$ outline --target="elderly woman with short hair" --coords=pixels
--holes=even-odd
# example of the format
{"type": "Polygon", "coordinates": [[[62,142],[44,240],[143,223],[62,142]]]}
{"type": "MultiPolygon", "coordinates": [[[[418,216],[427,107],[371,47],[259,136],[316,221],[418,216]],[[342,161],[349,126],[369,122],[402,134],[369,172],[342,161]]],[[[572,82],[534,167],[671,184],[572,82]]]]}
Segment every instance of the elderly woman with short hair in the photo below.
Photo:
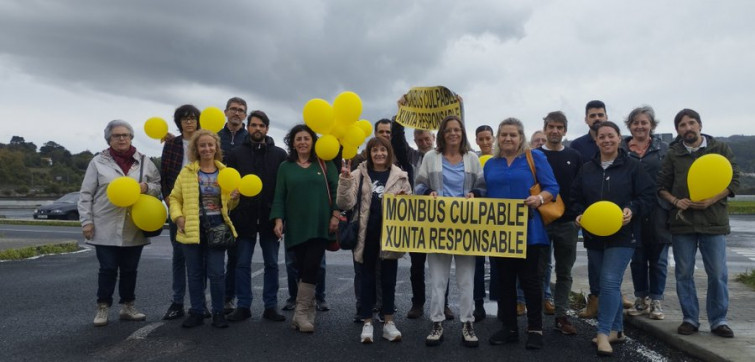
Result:
{"type": "Polygon", "coordinates": [[[94,326],[103,326],[107,324],[116,283],[118,280],[121,309],[119,315],[121,320],[143,321],[147,317],[134,308],[137,269],[143,246],[150,243],[141,230],[134,225],[129,209],[112,204],[105,193],[111,181],[124,176],[140,181],[140,193],[158,196],[160,192],[160,175],[155,165],[132,146],[134,131],[130,124],[121,120],[114,120],[108,123],[104,131],[104,136],[110,147],[102,151],[90,161],[81,186],[78,208],[83,234],[88,244],[94,245],[100,266],[98,279],[97,302],[98,306],[94,326]]]}

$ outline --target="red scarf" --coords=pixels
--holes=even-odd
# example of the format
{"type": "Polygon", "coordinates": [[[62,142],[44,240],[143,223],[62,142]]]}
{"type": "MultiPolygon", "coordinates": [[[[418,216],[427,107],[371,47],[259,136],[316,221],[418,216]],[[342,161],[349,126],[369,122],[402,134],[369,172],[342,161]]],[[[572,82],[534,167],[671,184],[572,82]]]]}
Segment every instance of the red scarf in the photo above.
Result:
{"type": "Polygon", "coordinates": [[[135,159],[133,157],[136,151],[135,147],[130,146],[129,150],[123,152],[119,152],[115,150],[111,147],[109,149],[110,154],[113,158],[116,163],[121,169],[123,171],[124,175],[128,175],[128,172],[133,164],[135,163],[135,159]]]}

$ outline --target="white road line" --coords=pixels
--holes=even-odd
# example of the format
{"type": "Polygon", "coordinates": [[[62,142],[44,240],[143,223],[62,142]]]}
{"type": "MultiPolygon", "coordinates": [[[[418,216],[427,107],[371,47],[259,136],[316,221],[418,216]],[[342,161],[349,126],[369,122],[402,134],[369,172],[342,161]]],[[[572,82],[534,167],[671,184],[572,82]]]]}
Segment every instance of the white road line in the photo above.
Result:
{"type": "Polygon", "coordinates": [[[146,338],[152,331],[158,328],[164,324],[163,322],[155,322],[157,323],[152,323],[146,326],[139,329],[130,335],[126,340],[142,340],[146,338]]]}

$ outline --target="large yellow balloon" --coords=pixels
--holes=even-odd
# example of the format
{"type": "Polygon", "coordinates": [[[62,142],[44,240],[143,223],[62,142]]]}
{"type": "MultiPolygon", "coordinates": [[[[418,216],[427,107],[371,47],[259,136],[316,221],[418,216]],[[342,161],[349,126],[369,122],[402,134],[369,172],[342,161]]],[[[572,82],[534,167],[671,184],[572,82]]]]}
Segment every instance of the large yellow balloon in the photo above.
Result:
{"type": "Polygon", "coordinates": [[[252,197],[258,195],[261,191],[263,186],[260,178],[256,175],[252,174],[249,174],[241,178],[239,185],[239,192],[243,195],[248,197],[252,197]]]}
{"type": "Polygon", "coordinates": [[[311,128],[314,131],[321,134],[328,134],[334,123],[333,107],[328,102],[322,99],[315,98],[306,103],[303,109],[303,117],[305,124],[311,128]]]}
{"type": "Polygon", "coordinates": [[[215,133],[219,132],[223,127],[225,123],[225,115],[222,110],[216,107],[207,107],[201,112],[199,121],[202,129],[205,129],[215,133]]]}
{"type": "Polygon", "coordinates": [[[363,143],[365,139],[364,132],[360,127],[356,125],[351,125],[353,126],[348,127],[342,138],[342,144],[350,146],[357,147],[363,143]]]}
{"type": "Polygon", "coordinates": [[[349,126],[341,124],[337,123],[339,122],[334,122],[333,127],[329,130],[328,134],[332,135],[338,139],[343,138],[344,135],[349,126]]]}
{"type": "Polygon", "coordinates": [[[733,174],[732,166],[729,160],[725,157],[719,154],[706,154],[693,162],[688,172],[687,182],[691,201],[697,202],[714,196],[726,189],[731,182],[733,174]]]}
{"type": "Polygon", "coordinates": [[[132,206],[131,213],[132,219],[135,225],[140,229],[146,231],[154,231],[162,228],[166,220],[167,214],[166,210],[162,202],[154,196],[142,194],[139,197],[137,202],[132,206]]]}
{"type": "Polygon", "coordinates": [[[334,159],[337,155],[340,148],[340,145],[337,139],[332,135],[324,135],[318,139],[315,145],[315,151],[318,157],[326,161],[334,159]]]}
{"type": "Polygon", "coordinates": [[[587,208],[584,212],[580,221],[581,226],[590,233],[599,236],[609,236],[614,234],[619,231],[622,225],[623,213],[620,207],[614,203],[609,201],[598,201],[587,208]]]}
{"type": "Polygon", "coordinates": [[[218,183],[222,190],[228,193],[238,188],[241,180],[241,177],[239,173],[235,168],[227,167],[219,171],[217,179],[218,183]]]}
{"type": "Polygon", "coordinates": [[[491,156],[493,155],[482,155],[478,157],[482,167],[484,167],[486,162],[493,157],[491,156]]]}
{"type": "Polygon", "coordinates": [[[343,159],[347,159],[348,160],[353,158],[357,155],[358,151],[357,147],[350,146],[344,145],[343,152],[342,150],[342,155],[343,159]]]}
{"type": "Polygon", "coordinates": [[[107,196],[111,203],[120,207],[128,207],[137,202],[141,193],[141,188],[138,182],[134,179],[130,177],[122,176],[111,181],[106,190],[107,196]]]}
{"type": "Polygon", "coordinates": [[[354,92],[347,91],[339,94],[334,100],[333,105],[334,116],[336,120],[340,120],[349,124],[357,121],[362,111],[362,103],[360,97],[354,92]]]}
{"type": "Polygon", "coordinates": [[[356,125],[360,127],[364,133],[366,138],[370,136],[372,134],[373,128],[372,124],[367,120],[362,119],[356,122],[356,125]]]}
{"type": "Polygon", "coordinates": [[[147,120],[144,125],[144,130],[148,137],[159,140],[163,138],[167,134],[168,130],[168,126],[166,121],[162,118],[158,117],[152,117],[147,120]]]}

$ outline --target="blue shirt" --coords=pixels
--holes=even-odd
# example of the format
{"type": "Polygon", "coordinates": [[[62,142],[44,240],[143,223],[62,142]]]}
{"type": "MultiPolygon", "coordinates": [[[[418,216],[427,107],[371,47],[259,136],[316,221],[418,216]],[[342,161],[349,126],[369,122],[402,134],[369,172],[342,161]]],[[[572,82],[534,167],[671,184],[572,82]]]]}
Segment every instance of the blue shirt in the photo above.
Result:
{"type": "MultiPolygon", "coordinates": [[[[526,159],[526,155],[522,154],[514,159],[510,167],[505,158],[495,157],[488,160],[484,167],[484,175],[487,186],[487,197],[494,198],[517,199],[526,199],[530,194],[529,189],[534,185],[535,181],[526,159]]],[[[543,191],[548,191],[555,198],[559,191],[558,185],[551,168],[542,152],[533,149],[532,154],[538,179],[543,191]]],[[[549,239],[538,210],[530,209],[529,213],[527,245],[550,245],[549,239]]]]}
{"type": "Polygon", "coordinates": [[[464,197],[464,162],[462,161],[452,165],[445,157],[442,157],[442,162],[443,188],[438,196],[459,197],[464,197]]]}

